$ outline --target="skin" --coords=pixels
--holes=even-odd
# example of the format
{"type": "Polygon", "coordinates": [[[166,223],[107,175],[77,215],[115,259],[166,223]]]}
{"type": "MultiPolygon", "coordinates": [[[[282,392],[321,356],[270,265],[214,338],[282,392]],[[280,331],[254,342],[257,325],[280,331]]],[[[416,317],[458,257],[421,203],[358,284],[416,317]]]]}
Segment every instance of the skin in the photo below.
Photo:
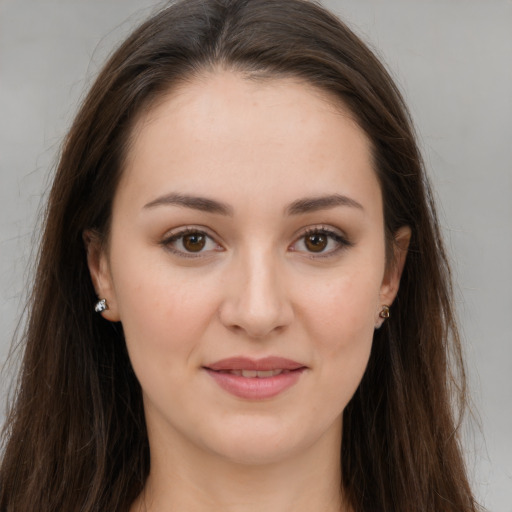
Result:
{"type": "Polygon", "coordinates": [[[410,234],[406,227],[396,233],[395,265],[386,265],[381,190],[372,166],[369,140],[341,104],[308,85],[292,79],[251,80],[231,72],[217,71],[197,78],[166,96],[137,123],[130,152],[113,204],[111,232],[105,246],[86,233],[90,271],[98,296],[106,298],[110,308],[101,314],[106,320],[122,322],[131,361],[142,388],[151,453],[151,469],[147,486],[131,510],[164,511],[345,511],[339,488],[342,412],[359,384],[368,361],[374,330],[384,321],[378,316],[383,304],[391,304],[397,292],[410,234]],[[259,358],[271,355],[289,358],[307,366],[295,385],[274,397],[262,400],[241,399],[222,389],[202,367],[224,358],[236,356],[259,358]],[[197,196],[224,203],[228,214],[157,201],[168,194],[197,196]],[[292,213],[289,206],[298,200],[335,195],[349,198],[348,202],[292,213]],[[205,244],[199,252],[188,252],[179,233],[185,229],[206,233],[205,244]]]}

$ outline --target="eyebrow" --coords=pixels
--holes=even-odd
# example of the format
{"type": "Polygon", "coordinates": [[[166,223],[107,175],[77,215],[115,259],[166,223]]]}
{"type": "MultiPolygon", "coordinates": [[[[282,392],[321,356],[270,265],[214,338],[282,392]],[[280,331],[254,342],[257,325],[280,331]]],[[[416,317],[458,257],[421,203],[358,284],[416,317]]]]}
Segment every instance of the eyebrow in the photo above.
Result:
{"type": "Polygon", "coordinates": [[[211,213],[229,216],[233,216],[233,211],[232,207],[224,203],[214,200],[208,198],[176,193],[171,193],[160,197],[148,203],[144,207],[144,209],[148,209],[163,205],[178,206],[189,208],[211,213]]]}
{"type": "MultiPolygon", "coordinates": [[[[171,193],[163,196],[159,197],[145,205],[143,209],[150,209],[159,206],[178,206],[221,215],[233,216],[233,208],[229,205],[209,198],[177,193],[171,193]]],[[[323,196],[302,198],[294,201],[285,208],[285,214],[290,215],[298,215],[343,206],[353,207],[364,211],[363,206],[355,200],[347,196],[339,194],[334,194],[323,196]]]]}
{"type": "Polygon", "coordinates": [[[363,206],[355,200],[347,196],[338,194],[334,194],[330,195],[309,198],[308,197],[297,200],[291,203],[285,210],[288,215],[296,215],[308,213],[321,210],[329,209],[342,206],[346,206],[359,209],[364,211],[363,206]]]}

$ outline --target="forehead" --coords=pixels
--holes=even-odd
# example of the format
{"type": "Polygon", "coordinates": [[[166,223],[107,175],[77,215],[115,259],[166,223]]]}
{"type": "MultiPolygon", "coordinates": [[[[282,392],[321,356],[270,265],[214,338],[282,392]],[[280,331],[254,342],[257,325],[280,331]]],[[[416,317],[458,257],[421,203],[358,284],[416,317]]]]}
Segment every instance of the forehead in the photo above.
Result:
{"type": "Polygon", "coordinates": [[[177,190],[184,193],[214,194],[228,202],[244,195],[265,194],[269,200],[292,200],[304,195],[304,187],[308,188],[308,195],[323,194],[330,188],[342,188],[339,192],[360,195],[370,192],[380,204],[380,189],[373,169],[370,143],[365,134],[339,100],[312,86],[291,78],[251,79],[232,72],[215,72],[200,76],[163,96],[138,121],[135,127],[119,189],[130,189],[131,193],[148,200],[157,192],[177,190]]]}

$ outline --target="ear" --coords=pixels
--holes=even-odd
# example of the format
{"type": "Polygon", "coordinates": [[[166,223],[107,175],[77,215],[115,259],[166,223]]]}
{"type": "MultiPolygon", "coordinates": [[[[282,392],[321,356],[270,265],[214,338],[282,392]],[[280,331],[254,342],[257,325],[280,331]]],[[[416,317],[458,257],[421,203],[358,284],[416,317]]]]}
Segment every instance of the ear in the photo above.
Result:
{"type": "Polygon", "coordinates": [[[107,251],[99,234],[93,230],[85,230],[83,233],[83,239],[86,250],[88,267],[94,288],[99,299],[105,299],[109,307],[100,314],[107,320],[115,322],[120,320],[118,311],[115,292],[112,279],[107,251]]]}
{"type": "Polygon", "coordinates": [[[385,319],[379,316],[383,305],[391,306],[397,294],[399,287],[401,277],[405,263],[411,236],[411,230],[409,226],[403,226],[395,233],[393,243],[393,254],[392,259],[387,266],[380,289],[380,301],[379,310],[377,311],[376,328],[379,328],[385,319]]]}

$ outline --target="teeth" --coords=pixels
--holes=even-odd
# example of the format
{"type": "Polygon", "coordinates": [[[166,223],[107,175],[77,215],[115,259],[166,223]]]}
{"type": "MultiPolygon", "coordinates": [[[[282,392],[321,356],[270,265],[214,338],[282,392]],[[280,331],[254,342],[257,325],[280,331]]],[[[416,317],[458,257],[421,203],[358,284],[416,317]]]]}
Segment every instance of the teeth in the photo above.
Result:
{"type": "Polygon", "coordinates": [[[274,376],[275,374],[273,370],[270,370],[266,371],[258,371],[257,373],[259,378],[262,378],[274,376]]]}
{"type": "Polygon", "coordinates": [[[221,373],[227,373],[248,378],[267,378],[278,375],[282,373],[287,373],[291,370],[277,369],[272,370],[261,371],[255,370],[220,370],[221,373]]]}
{"type": "Polygon", "coordinates": [[[230,373],[248,378],[267,378],[278,375],[284,371],[281,369],[277,369],[273,370],[262,371],[252,370],[232,370],[230,373]]]}

